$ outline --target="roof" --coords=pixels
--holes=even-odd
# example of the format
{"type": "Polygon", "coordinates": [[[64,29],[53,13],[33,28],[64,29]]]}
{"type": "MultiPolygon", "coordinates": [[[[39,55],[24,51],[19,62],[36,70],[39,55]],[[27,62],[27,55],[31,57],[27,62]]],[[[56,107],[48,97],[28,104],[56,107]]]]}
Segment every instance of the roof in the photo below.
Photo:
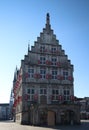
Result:
{"type": "Polygon", "coordinates": [[[0,106],[9,106],[9,103],[0,103],[0,106]]]}

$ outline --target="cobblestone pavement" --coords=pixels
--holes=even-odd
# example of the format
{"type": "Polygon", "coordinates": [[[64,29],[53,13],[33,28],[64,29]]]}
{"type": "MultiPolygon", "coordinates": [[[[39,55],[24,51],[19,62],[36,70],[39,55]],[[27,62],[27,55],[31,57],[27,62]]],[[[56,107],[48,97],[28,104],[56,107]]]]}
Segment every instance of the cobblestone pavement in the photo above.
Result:
{"type": "Polygon", "coordinates": [[[0,122],[0,130],[89,130],[89,120],[82,120],[81,123],[81,125],[74,125],[70,126],[72,125],[63,126],[49,127],[51,128],[45,127],[40,127],[32,126],[22,125],[9,121],[4,122],[0,122]]]}

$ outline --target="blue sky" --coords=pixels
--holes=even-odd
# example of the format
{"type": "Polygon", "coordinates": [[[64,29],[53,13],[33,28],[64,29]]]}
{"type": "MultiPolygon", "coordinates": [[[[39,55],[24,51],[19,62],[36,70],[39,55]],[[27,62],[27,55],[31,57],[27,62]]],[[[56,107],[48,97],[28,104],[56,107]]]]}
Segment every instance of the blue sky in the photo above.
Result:
{"type": "Polygon", "coordinates": [[[71,61],[71,62],[74,66],[74,90],[75,96],[80,97],[82,97],[89,96],[89,83],[88,85],[89,78],[88,74],[89,72],[88,68],[89,58],[88,54],[89,52],[89,0],[0,0],[0,103],[5,103],[9,102],[10,94],[13,83],[13,79],[14,73],[16,66],[19,68],[21,63],[21,59],[24,59],[24,55],[27,54],[29,41],[30,41],[30,45],[34,45],[34,41],[36,41],[38,35],[39,37],[40,33],[45,26],[46,20],[46,13],[49,12],[50,14],[51,26],[54,31],[54,34],[56,34],[57,38],[68,56],[68,57],[71,61]]]}

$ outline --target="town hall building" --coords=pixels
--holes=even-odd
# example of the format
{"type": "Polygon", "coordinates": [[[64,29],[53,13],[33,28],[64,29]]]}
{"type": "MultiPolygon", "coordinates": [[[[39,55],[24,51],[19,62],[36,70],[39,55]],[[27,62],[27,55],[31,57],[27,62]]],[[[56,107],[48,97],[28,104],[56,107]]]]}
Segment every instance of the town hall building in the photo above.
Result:
{"type": "Polygon", "coordinates": [[[31,49],[28,45],[28,54],[24,56],[24,60],[21,60],[21,65],[19,71],[16,67],[16,70],[14,76],[13,84],[14,100],[13,111],[14,109],[14,117],[15,121],[21,123],[21,124],[40,125],[45,125],[52,126],[60,124],[79,124],[80,122],[80,107],[79,105],[75,103],[74,88],[74,84],[73,86],[74,80],[73,74],[74,68],[72,64],[71,65],[71,60],[69,60],[67,55],[66,55],[64,50],[62,49],[62,45],[60,45],[59,40],[57,40],[53,30],[51,29],[49,12],[46,16],[46,21],[45,28],[43,28],[43,32],[41,32],[39,37],[37,37],[37,41],[35,41],[33,46],[31,46],[31,49]]]}

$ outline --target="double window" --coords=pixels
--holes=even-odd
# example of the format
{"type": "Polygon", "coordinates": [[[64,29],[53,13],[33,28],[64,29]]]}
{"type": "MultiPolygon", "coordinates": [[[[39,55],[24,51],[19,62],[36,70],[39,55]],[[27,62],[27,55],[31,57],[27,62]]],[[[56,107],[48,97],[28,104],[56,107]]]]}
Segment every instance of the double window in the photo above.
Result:
{"type": "Polygon", "coordinates": [[[57,58],[56,57],[52,57],[51,62],[53,63],[51,64],[55,66],[57,63],[57,58]]]}
{"type": "Polygon", "coordinates": [[[52,70],[52,79],[57,79],[57,70],[52,70]]]}
{"type": "Polygon", "coordinates": [[[40,52],[45,52],[45,46],[40,46],[40,52]]]}
{"type": "Polygon", "coordinates": [[[40,56],[40,64],[45,64],[46,59],[43,55],[41,58],[40,56]]]}
{"type": "Polygon", "coordinates": [[[45,88],[40,88],[40,94],[43,95],[47,94],[47,89],[45,88]]]}
{"type": "Polygon", "coordinates": [[[34,69],[33,68],[29,68],[28,71],[29,76],[30,78],[34,78],[34,69]]]}
{"type": "Polygon", "coordinates": [[[66,70],[62,72],[64,73],[63,74],[64,80],[68,80],[68,71],[66,70]]]}
{"type": "Polygon", "coordinates": [[[42,79],[45,79],[46,77],[46,69],[40,69],[40,74],[42,79]]]}
{"type": "Polygon", "coordinates": [[[34,100],[34,96],[35,92],[33,88],[28,88],[27,91],[27,96],[28,100],[33,101],[34,100]]]}
{"type": "Polygon", "coordinates": [[[30,89],[30,87],[27,91],[28,94],[34,94],[34,89],[30,89]]]}
{"type": "Polygon", "coordinates": [[[52,53],[55,53],[56,51],[56,47],[52,47],[51,50],[52,53]]]}
{"type": "Polygon", "coordinates": [[[58,100],[59,96],[59,90],[57,89],[52,89],[52,100],[58,100]]]}
{"type": "Polygon", "coordinates": [[[70,90],[68,89],[64,89],[64,93],[63,91],[64,95],[64,101],[69,101],[70,99],[70,90]]]}

